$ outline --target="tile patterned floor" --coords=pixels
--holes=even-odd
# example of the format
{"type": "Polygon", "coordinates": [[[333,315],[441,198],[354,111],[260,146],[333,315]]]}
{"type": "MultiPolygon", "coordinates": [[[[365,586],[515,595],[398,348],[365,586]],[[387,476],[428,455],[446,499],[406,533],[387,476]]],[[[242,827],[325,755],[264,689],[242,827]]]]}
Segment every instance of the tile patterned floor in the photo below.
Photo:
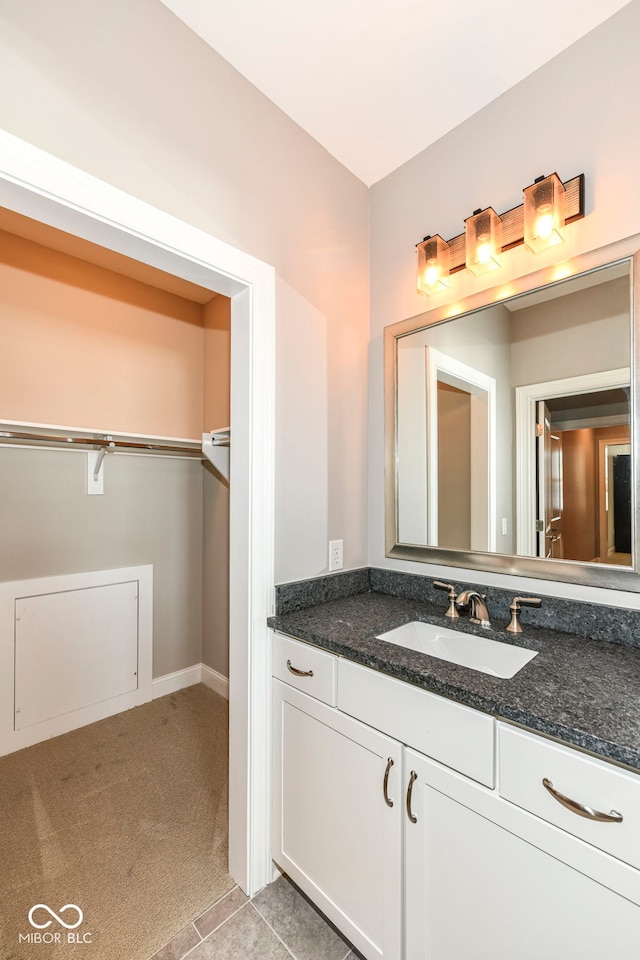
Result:
{"type": "Polygon", "coordinates": [[[282,876],[250,901],[237,887],[216,903],[153,956],[151,960],[262,960],[359,960],[360,957],[315,908],[307,901],[287,878],[282,876]]]}

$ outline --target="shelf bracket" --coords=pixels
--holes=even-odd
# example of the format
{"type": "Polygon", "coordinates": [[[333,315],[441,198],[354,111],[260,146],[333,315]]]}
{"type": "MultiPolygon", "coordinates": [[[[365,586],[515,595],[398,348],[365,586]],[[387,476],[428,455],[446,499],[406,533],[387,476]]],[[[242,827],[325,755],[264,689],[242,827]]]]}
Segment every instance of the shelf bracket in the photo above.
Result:
{"type": "Polygon", "coordinates": [[[104,460],[107,451],[115,449],[115,445],[111,436],[107,435],[104,439],[95,442],[105,444],[98,450],[88,451],[87,456],[87,491],[88,495],[102,495],[104,492],[104,460]]]}
{"type": "Polygon", "coordinates": [[[220,429],[211,431],[202,435],[202,448],[203,454],[223,480],[228,484],[230,475],[230,427],[225,427],[220,429]]]}
{"type": "Polygon", "coordinates": [[[106,450],[104,448],[97,452],[97,456],[95,461],[93,475],[94,480],[97,481],[101,472],[104,459],[106,454],[106,450]]]}

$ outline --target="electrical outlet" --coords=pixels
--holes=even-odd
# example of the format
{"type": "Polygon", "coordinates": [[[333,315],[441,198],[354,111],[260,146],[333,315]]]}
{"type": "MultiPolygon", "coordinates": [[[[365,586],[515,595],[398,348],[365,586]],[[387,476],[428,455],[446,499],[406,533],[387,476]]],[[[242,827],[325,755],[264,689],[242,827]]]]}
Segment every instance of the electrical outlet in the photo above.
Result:
{"type": "Polygon", "coordinates": [[[502,518],[502,527],[501,525],[502,535],[504,536],[508,534],[508,518],[502,518]]]}
{"type": "Polygon", "coordinates": [[[329,571],[339,570],[343,568],[343,540],[335,540],[329,542],[329,571]]]}

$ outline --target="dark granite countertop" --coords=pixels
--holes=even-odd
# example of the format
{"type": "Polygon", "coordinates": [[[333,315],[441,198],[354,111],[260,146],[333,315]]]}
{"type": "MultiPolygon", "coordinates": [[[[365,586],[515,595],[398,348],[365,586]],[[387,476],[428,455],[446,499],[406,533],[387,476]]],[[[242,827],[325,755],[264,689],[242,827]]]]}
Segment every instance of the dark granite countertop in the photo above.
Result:
{"type": "Polygon", "coordinates": [[[499,629],[482,629],[461,618],[453,623],[443,616],[446,605],[438,606],[376,592],[364,592],[269,618],[269,625],[276,630],[425,689],[557,739],[640,771],[640,649],[632,646],[582,638],[542,628],[528,628],[517,638],[499,629]],[[538,650],[538,655],[511,679],[501,679],[376,639],[376,635],[413,620],[420,620],[538,650]]]}

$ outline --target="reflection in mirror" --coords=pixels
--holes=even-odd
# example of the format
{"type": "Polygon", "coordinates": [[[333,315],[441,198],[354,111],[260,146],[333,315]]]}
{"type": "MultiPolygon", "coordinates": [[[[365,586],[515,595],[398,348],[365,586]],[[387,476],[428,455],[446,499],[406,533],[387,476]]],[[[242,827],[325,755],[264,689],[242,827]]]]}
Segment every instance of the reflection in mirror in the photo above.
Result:
{"type": "Polygon", "coordinates": [[[621,389],[550,398],[539,402],[538,421],[543,424],[541,471],[537,488],[537,518],[544,518],[544,530],[537,531],[537,556],[631,566],[631,504],[629,391],[626,387],[621,389]]]}
{"type": "Polygon", "coordinates": [[[631,420],[630,405],[631,361],[630,261],[625,261],[399,336],[396,341],[396,506],[397,544],[632,566],[631,420]]]}

